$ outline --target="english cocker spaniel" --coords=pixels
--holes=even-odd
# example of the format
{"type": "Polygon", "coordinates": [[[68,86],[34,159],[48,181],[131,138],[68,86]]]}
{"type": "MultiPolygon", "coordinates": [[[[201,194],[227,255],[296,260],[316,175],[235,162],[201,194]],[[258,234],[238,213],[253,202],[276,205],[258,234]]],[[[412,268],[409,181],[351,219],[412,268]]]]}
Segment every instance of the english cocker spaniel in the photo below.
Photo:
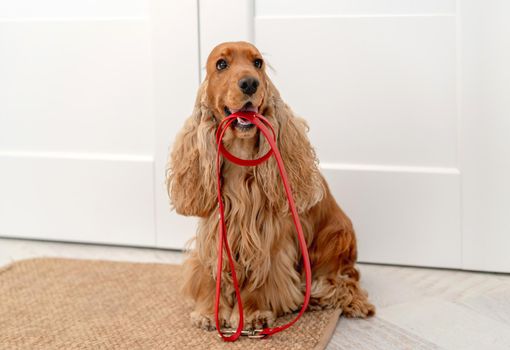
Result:
{"type": "MultiPolygon", "coordinates": [[[[242,110],[259,112],[271,122],[277,134],[277,144],[283,158],[309,250],[312,269],[312,285],[309,309],[340,308],[347,317],[366,317],[374,314],[376,308],[367,300],[367,294],[359,285],[359,274],[355,266],[357,251],[355,234],[350,220],[337,204],[319,170],[315,153],[307,137],[307,123],[302,119],[297,117],[284,101],[266,73],[266,64],[257,48],[245,41],[219,44],[209,55],[206,67],[207,75],[198,92],[193,112],[176,138],[170,157],[167,175],[167,187],[174,208],[179,214],[200,217],[194,246],[184,264],[183,292],[194,304],[191,321],[198,327],[210,330],[215,329],[214,313],[215,285],[219,225],[216,186],[215,158],[217,150],[215,135],[219,122],[231,113],[242,110]]],[[[272,325],[278,316],[298,310],[304,299],[304,273],[300,262],[301,256],[292,219],[275,160],[271,159],[255,167],[242,167],[226,161],[222,161],[222,191],[228,235],[240,285],[245,318],[245,329],[259,328],[272,325]]],[[[263,155],[269,150],[267,142],[255,126],[246,120],[238,118],[227,132],[224,141],[226,148],[239,158],[254,159],[263,155]]],[[[239,318],[228,262],[224,260],[220,320],[222,327],[237,327],[239,318]]]]}

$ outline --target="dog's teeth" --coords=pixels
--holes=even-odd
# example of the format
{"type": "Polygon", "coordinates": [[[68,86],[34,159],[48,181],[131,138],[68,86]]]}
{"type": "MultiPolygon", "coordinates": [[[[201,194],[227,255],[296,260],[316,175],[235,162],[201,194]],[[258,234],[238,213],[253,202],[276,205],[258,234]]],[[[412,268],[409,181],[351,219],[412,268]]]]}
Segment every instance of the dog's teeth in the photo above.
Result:
{"type": "Polygon", "coordinates": [[[239,117],[238,116],[237,121],[238,123],[242,125],[251,125],[251,121],[250,123],[249,121],[239,117]]]}

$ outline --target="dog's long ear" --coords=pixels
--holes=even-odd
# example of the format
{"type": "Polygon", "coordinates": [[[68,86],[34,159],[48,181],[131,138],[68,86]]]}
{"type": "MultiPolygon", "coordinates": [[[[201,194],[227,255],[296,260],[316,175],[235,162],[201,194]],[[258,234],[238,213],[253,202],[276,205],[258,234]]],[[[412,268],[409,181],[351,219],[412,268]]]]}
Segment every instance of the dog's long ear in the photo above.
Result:
{"type": "MultiPolygon", "coordinates": [[[[277,144],[283,159],[292,189],[298,211],[303,212],[311,208],[324,197],[325,191],[324,183],[318,168],[318,163],[315,152],[307,136],[308,126],[304,120],[294,115],[290,107],[284,103],[272,82],[267,78],[268,89],[267,106],[264,113],[277,132],[277,144]]],[[[274,157],[268,161],[258,166],[255,170],[257,180],[274,208],[278,210],[288,210],[287,200],[274,157]]],[[[270,148],[261,135],[259,156],[265,153],[270,148]]]]}
{"type": "Polygon", "coordinates": [[[211,112],[206,103],[206,95],[207,81],[204,81],[198,91],[193,113],[185,122],[183,127],[177,136],[171,152],[167,169],[167,190],[174,208],[180,214],[188,216],[194,216],[207,217],[216,208],[215,175],[215,135],[216,123],[211,112]]]}

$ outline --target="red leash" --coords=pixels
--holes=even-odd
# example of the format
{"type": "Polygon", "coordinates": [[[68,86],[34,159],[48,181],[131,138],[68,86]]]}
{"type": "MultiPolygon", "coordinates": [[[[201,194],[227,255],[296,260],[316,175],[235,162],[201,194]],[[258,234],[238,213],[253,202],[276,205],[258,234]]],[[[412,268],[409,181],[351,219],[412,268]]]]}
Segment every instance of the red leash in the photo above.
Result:
{"type": "Polygon", "coordinates": [[[218,245],[218,260],[216,282],[215,313],[216,328],[224,341],[235,341],[242,335],[248,335],[243,331],[244,319],[241,297],[233,260],[227,237],[227,231],[224,216],[224,206],[221,194],[221,167],[220,160],[222,155],[230,161],[241,166],[255,166],[267,160],[274,154],[287,197],[302,254],[303,263],[306,277],[306,288],[303,305],[298,315],[290,322],[281,326],[269,328],[247,334],[253,337],[259,338],[263,338],[282,331],[292,326],[303,314],[307,308],[311,292],[311,269],[307,246],[298,214],[292,195],[290,186],[282,158],[276,144],[276,135],[272,126],[264,116],[253,112],[237,112],[227,117],[220,123],[216,135],[216,140],[218,145],[218,149],[216,161],[217,177],[217,193],[220,216],[220,237],[218,245]],[[229,153],[223,145],[222,140],[225,133],[228,128],[234,121],[238,117],[246,119],[257,126],[268,142],[270,146],[270,150],[263,156],[257,159],[251,160],[240,159],[229,153]],[[239,315],[239,324],[236,331],[227,336],[220,330],[219,314],[221,287],[221,281],[223,253],[223,245],[225,245],[238,305],[239,315]]]}

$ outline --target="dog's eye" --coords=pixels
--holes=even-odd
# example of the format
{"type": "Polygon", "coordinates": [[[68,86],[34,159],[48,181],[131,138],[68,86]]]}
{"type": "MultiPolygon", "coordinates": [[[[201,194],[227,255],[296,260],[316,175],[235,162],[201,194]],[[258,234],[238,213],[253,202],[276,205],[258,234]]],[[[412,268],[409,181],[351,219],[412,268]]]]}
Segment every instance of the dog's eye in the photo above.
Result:
{"type": "Polygon", "coordinates": [[[261,68],[263,64],[263,60],[261,59],[255,59],[254,62],[254,66],[257,68],[261,68]]]}
{"type": "Polygon", "coordinates": [[[227,68],[228,66],[227,62],[223,59],[219,59],[216,63],[216,67],[219,71],[227,68]]]}

